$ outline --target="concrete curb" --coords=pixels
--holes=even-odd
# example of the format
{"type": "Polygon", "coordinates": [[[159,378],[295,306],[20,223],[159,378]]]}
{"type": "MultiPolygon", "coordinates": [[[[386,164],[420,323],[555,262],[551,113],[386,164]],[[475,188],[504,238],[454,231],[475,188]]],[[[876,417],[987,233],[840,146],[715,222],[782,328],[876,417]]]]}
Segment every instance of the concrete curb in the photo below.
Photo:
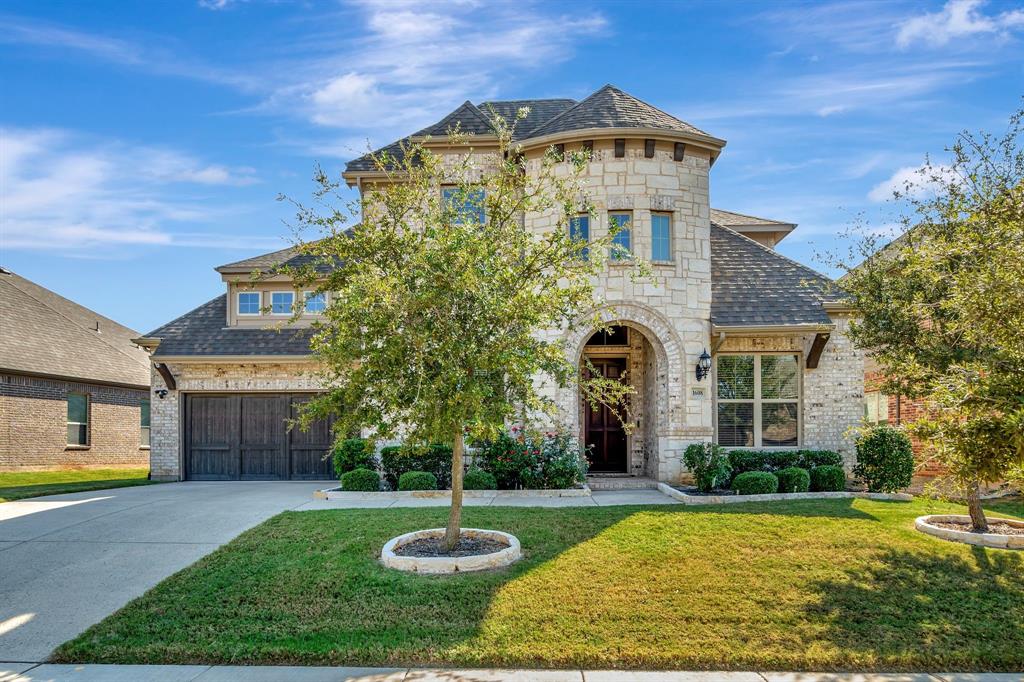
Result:
{"type": "Polygon", "coordinates": [[[825,499],[847,499],[856,498],[889,501],[913,501],[913,496],[907,493],[880,493],[845,491],[827,492],[783,493],[747,495],[713,496],[698,496],[688,495],[664,483],[658,482],[658,490],[662,493],[687,505],[712,505],[741,503],[825,499]]]}
{"type": "MultiPolygon", "coordinates": [[[[958,542],[972,545],[1003,549],[1024,550],[1024,536],[1017,536],[992,533],[978,533],[948,529],[933,525],[929,522],[969,521],[970,517],[966,515],[935,514],[918,517],[915,521],[915,528],[921,532],[944,540],[958,542]]],[[[991,518],[989,522],[996,521],[1003,522],[1015,527],[1024,528],[1024,522],[1011,519],[999,518],[991,518]]]]}
{"type": "MultiPolygon", "coordinates": [[[[387,500],[445,498],[450,498],[451,490],[403,491],[392,491],[370,492],[343,491],[339,488],[329,488],[315,491],[313,495],[313,499],[330,500],[387,500]]],[[[581,488],[561,489],[550,490],[546,489],[508,490],[463,490],[463,498],[476,498],[491,499],[533,497],[548,497],[552,498],[567,497],[590,497],[592,492],[588,485],[581,488]]]]}

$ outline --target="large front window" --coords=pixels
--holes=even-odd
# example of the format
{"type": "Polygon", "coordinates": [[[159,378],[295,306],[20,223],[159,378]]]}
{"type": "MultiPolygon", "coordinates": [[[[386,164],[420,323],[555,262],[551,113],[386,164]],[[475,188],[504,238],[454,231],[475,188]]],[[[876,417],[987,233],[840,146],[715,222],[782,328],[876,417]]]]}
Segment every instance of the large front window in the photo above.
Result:
{"type": "Polygon", "coordinates": [[[800,410],[799,406],[800,376],[799,356],[791,354],[724,354],[716,357],[717,443],[727,447],[793,447],[798,445],[800,410]]]}

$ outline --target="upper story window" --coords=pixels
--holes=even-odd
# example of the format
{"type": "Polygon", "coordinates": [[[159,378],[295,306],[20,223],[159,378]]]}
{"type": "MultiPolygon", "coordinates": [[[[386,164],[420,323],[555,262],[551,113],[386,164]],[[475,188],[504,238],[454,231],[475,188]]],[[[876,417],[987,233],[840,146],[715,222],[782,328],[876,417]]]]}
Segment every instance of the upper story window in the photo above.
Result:
{"type": "Polygon", "coordinates": [[[889,423],[889,397],[879,391],[866,391],[864,395],[864,420],[867,424],[874,425],[883,425],[889,423]]]}
{"type": "Polygon", "coordinates": [[[667,213],[653,213],[651,217],[652,223],[652,260],[657,261],[668,261],[672,260],[671,244],[671,215],[667,213]]]}
{"type": "Polygon", "coordinates": [[[308,313],[312,313],[316,314],[323,313],[326,309],[326,295],[321,292],[310,292],[308,291],[304,293],[305,299],[305,311],[308,313]]]}
{"type": "Polygon", "coordinates": [[[140,401],[140,446],[146,448],[150,447],[151,442],[150,437],[150,416],[151,404],[149,399],[144,399],[140,401]]]}
{"type": "Polygon", "coordinates": [[[630,257],[632,249],[631,240],[632,212],[618,212],[609,214],[609,225],[620,228],[613,238],[613,246],[611,256],[612,260],[622,260],[630,257]]]}
{"type": "Polygon", "coordinates": [[[87,394],[79,393],[68,393],[67,398],[67,444],[74,446],[87,446],[89,442],[89,398],[87,394]]]}
{"type": "Polygon", "coordinates": [[[455,222],[459,224],[470,223],[483,224],[486,218],[484,202],[486,197],[484,189],[477,189],[465,190],[459,187],[442,187],[442,197],[446,205],[453,209],[456,215],[455,222]]]}
{"type": "Polygon", "coordinates": [[[727,447],[794,447],[799,445],[799,410],[800,371],[799,356],[792,354],[762,354],[722,354],[716,357],[717,443],[727,447]]]}
{"type": "Polygon", "coordinates": [[[238,292],[238,315],[257,315],[261,314],[261,296],[260,292],[238,292]]]}
{"type": "Polygon", "coordinates": [[[288,315],[292,314],[294,305],[294,292],[289,291],[285,292],[271,292],[271,314],[276,315],[288,315]]]}
{"type": "MultiPolygon", "coordinates": [[[[590,239],[589,219],[589,215],[579,215],[570,219],[569,229],[571,239],[578,242],[589,243],[590,239]]],[[[586,261],[589,257],[589,247],[583,247],[580,251],[580,256],[586,261]]]]}

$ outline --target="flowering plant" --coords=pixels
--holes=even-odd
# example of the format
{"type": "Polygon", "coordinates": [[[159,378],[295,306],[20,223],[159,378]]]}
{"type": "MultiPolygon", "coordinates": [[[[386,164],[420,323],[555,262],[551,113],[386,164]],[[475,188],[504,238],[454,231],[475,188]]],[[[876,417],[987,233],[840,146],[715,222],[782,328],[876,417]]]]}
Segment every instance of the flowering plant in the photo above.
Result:
{"type": "Polygon", "coordinates": [[[567,433],[559,431],[538,432],[514,426],[494,439],[480,443],[480,449],[476,457],[476,465],[495,476],[499,489],[554,489],[569,488],[584,483],[587,469],[585,454],[577,439],[567,433]]]}

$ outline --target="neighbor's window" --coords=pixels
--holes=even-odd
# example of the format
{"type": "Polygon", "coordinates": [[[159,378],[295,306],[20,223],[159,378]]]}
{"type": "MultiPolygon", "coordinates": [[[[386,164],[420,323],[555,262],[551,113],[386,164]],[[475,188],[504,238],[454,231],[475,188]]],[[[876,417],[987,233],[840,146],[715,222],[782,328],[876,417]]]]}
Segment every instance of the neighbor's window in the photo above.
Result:
{"type": "Polygon", "coordinates": [[[669,261],[672,259],[671,250],[671,218],[670,214],[664,213],[653,213],[651,217],[652,223],[652,260],[657,261],[669,261]]]}
{"type": "Polygon", "coordinates": [[[261,296],[260,292],[240,292],[238,295],[238,315],[259,315],[261,312],[261,296]]]}
{"type": "Polygon", "coordinates": [[[866,391],[864,397],[864,418],[865,422],[871,425],[883,425],[889,423],[888,407],[889,397],[883,393],[876,391],[866,391]]]}
{"type": "Polygon", "coordinates": [[[325,311],[326,307],[326,296],[324,293],[310,292],[305,292],[305,311],[308,313],[321,313],[325,311]]]}
{"type": "MultiPolygon", "coordinates": [[[[590,238],[589,223],[589,215],[581,215],[570,218],[570,237],[575,241],[589,243],[590,238]]],[[[589,259],[589,247],[583,247],[580,251],[581,257],[585,260],[589,259]]]]}
{"type": "Polygon", "coordinates": [[[731,354],[716,356],[717,442],[725,447],[792,447],[798,445],[800,411],[799,406],[800,376],[799,356],[790,354],[731,354]]]}
{"type": "Polygon", "coordinates": [[[288,314],[292,314],[294,303],[294,292],[272,292],[271,297],[271,314],[277,315],[288,314]]]}
{"type": "Polygon", "coordinates": [[[631,251],[631,234],[632,214],[628,212],[609,213],[609,220],[610,226],[616,226],[620,228],[613,238],[613,246],[611,256],[612,260],[622,260],[630,257],[631,251]]]}
{"type": "Polygon", "coordinates": [[[485,223],[485,193],[483,189],[464,190],[458,187],[443,187],[442,192],[442,197],[446,205],[453,209],[456,215],[455,222],[461,224],[467,222],[481,224],[485,223]]]}
{"type": "Polygon", "coordinates": [[[150,447],[150,412],[151,404],[149,399],[142,399],[140,402],[140,446],[146,448],[150,447]]]}
{"type": "Polygon", "coordinates": [[[89,412],[89,396],[82,393],[68,393],[67,398],[67,444],[75,446],[85,446],[89,444],[89,426],[88,422],[89,412]]]}

